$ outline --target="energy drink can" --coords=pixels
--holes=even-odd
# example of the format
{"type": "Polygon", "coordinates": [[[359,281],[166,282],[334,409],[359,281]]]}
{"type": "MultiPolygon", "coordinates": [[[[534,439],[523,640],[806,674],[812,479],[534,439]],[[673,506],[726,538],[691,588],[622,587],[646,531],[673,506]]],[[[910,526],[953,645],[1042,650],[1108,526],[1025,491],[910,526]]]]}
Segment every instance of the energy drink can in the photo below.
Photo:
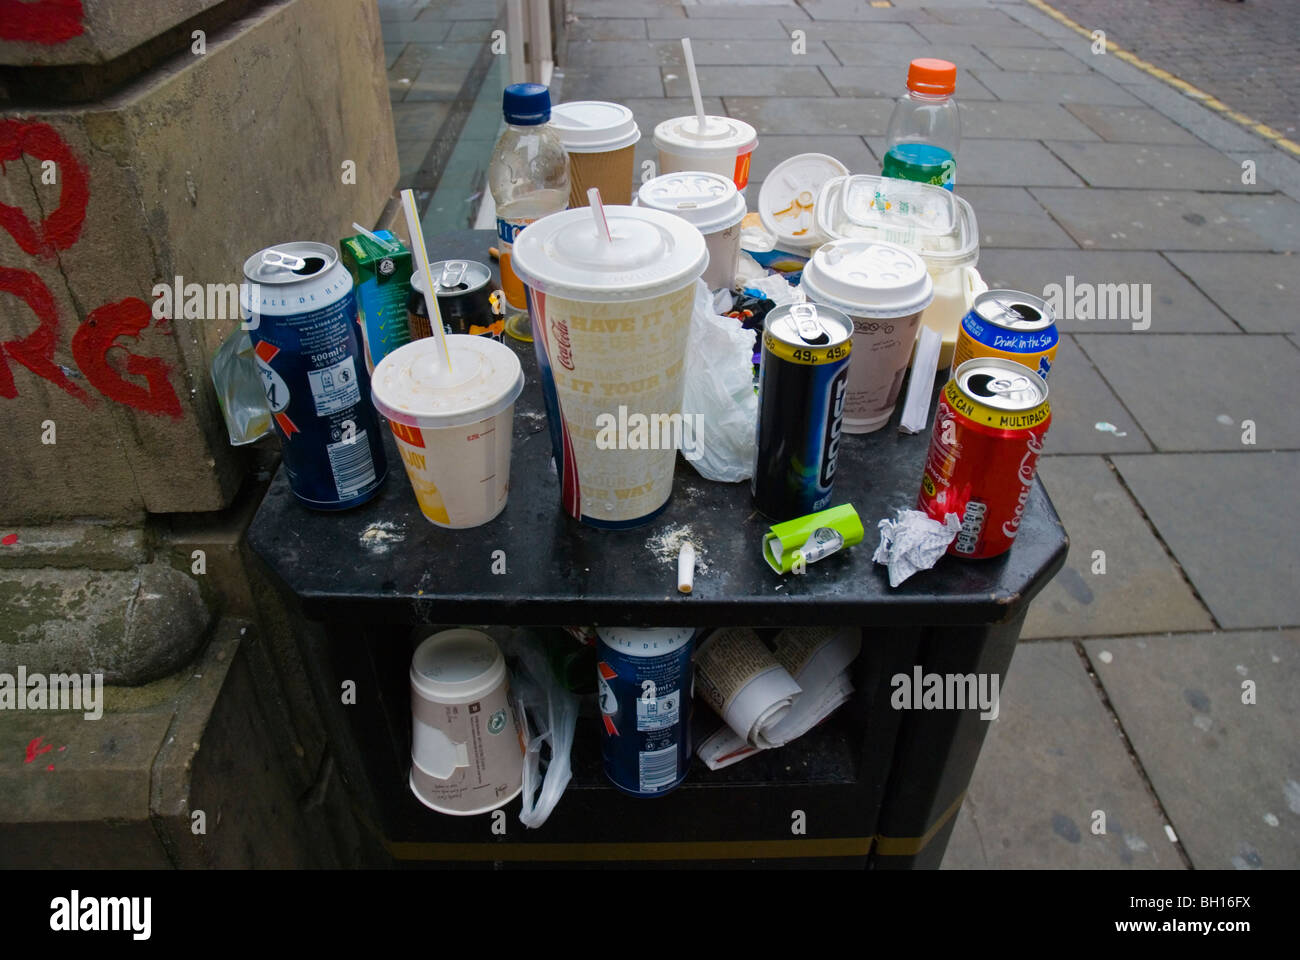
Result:
{"type": "Polygon", "coordinates": [[[341,510],[362,504],[374,496],[386,477],[387,469],[376,414],[370,400],[370,382],[360,341],[352,279],[332,245],[300,241],[276,245],[254,254],[245,261],[241,309],[250,328],[256,366],[261,375],[293,494],[309,507],[321,510],[341,510]]]}
{"type": "MultiPolygon", "coordinates": [[[[496,315],[491,300],[491,270],[482,263],[466,260],[432,262],[430,269],[435,281],[437,301],[445,333],[485,336],[501,341],[504,329],[504,316],[496,315]]],[[[433,335],[425,296],[422,272],[416,270],[411,278],[411,292],[407,305],[408,321],[412,338],[416,339],[433,335]]]]}
{"type": "Polygon", "coordinates": [[[605,774],[619,790],[639,797],[659,796],[677,787],[685,779],[691,760],[690,722],[693,692],[692,650],[693,628],[599,628],[597,651],[597,691],[602,723],[602,760],[605,774]]]}
{"type": "Polygon", "coordinates": [[[807,303],[774,307],[765,318],[760,369],[756,451],[751,487],[755,507],[765,516],[778,522],[820,511],[830,506],[847,393],[853,323],[843,312],[827,306],[807,303]]]}
{"type": "Polygon", "coordinates": [[[940,395],[916,508],[941,523],[949,513],[962,517],[962,526],[947,552],[960,557],[983,558],[998,556],[1011,548],[1017,536],[1051,418],[1047,384],[1042,377],[1024,365],[1000,358],[976,358],[961,365],[940,395]]]}
{"type": "Polygon", "coordinates": [[[971,308],[962,321],[958,331],[951,374],[967,361],[979,357],[999,357],[1022,364],[1046,379],[1056,356],[1059,337],[1052,308],[1043,298],[1019,291],[1002,289],[986,291],[976,296],[971,308]]]}

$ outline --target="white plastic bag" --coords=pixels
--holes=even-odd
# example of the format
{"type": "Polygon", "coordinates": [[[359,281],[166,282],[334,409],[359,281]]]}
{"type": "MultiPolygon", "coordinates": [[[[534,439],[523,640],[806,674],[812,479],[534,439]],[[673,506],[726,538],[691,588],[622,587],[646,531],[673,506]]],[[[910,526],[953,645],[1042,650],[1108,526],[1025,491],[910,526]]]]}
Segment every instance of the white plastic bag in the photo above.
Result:
{"type": "Polygon", "coordinates": [[[755,450],[755,430],[757,415],[757,400],[753,385],[754,332],[744,329],[738,320],[714,314],[712,296],[703,282],[698,281],[685,362],[685,386],[682,409],[684,427],[682,453],[705,479],[727,482],[737,482],[751,477],[755,450]]]}
{"type": "Polygon", "coordinates": [[[517,630],[501,643],[504,654],[515,660],[516,667],[511,678],[511,690],[526,740],[520,820],[526,827],[537,828],[543,825],[557,804],[571,778],[571,754],[578,713],[578,698],[561,685],[548,664],[539,639],[531,631],[517,630]],[[542,748],[549,744],[549,757],[543,770],[542,748]]]}

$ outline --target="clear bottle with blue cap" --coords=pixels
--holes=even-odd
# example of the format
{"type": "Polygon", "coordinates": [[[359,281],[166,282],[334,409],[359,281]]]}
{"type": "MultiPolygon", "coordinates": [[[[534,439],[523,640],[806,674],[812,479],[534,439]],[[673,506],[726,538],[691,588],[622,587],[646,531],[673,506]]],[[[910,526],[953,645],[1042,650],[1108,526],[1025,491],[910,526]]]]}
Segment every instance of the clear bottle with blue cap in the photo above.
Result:
{"type": "Polygon", "coordinates": [[[488,174],[489,186],[496,205],[502,286],[508,304],[519,311],[526,308],[524,287],[511,267],[511,251],[516,237],[528,224],[567,208],[570,190],[568,156],[558,133],[550,124],[551,106],[548,88],[532,82],[507,85],[503,97],[503,109],[507,127],[494,148],[488,174]]]}

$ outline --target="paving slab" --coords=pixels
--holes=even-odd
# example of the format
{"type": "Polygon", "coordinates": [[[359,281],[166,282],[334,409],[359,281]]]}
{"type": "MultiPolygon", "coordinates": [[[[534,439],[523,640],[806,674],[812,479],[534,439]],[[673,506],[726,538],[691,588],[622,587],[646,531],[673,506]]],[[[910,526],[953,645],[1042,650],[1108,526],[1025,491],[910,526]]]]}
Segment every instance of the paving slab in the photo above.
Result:
{"type": "Polygon", "coordinates": [[[980,49],[981,54],[1002,70],[1024,72],[1046,72],[1056,74],[1084,74],[1089,72],[1090,67],[1064,50],[1035,47],[995,46],[985,46],[980,49]]]}
{"type": "Polygon", "coordinates": [[[1300,252],[1300,203],[1288,196],[1281,194],[1239,196],[1230,198],[1226,202],[1233,214],[1242,218],[1257,233],[1271,243],[1275,252],[1300,252]]]}
{"type": "MultiPolygon", "coordinates": [[[[823,66],[822,71],[838,95],[874,98],[898,97],[905,88],[906,76],[906,67],[878,66],[823,66]]],[[[957,97],[970,100],[992,100],[997,98],[977,80],[969,70],[959,69],[957,79],[957,97]]]]}
{"type": "Polygon", "coordinates": [[[631,66],[627,67],[572,67],[564,68],[561,89],[564,100],[611,100],[621,102],[626,98],[641,98],[654,96],[662,92],[663,86],[659,68],[652,66],[631,66]]]}
{"type": "Polygon", "coordinates": [[[1202,145],[1160,145],[1066,141],[1048,141],[1046,145],[1059,157],[1092,186],[1235,192],[1269,192],[1273,188],[1258,178],[1256,183],[1243,183],[1243,166],[1216,149],[1202,145]]]}
{"type": "Polygon", "coordinates": [[[682,54],[680,43],[668,40],[571,40],[567,49],[566,69],[599,66],[657,66],[680,63],[682,54]]]}
{"type": "Polygon", "coordinates": [[[954,25],[974,25],[984,27],[1001,28],[1019,26],[1018,22],[1001,9],[986,7],[948,7],[936,6],[928,12],[939,23],[954,25]]]}
{"type": "MultiPolygon", "coordinates": [[[[842,32],[826,30],[824,39],[841,63],[847,66],[882,68],[887,67],[896,70],[895,84],[889,95],[893,97],[901,96],[905,89],[907,69],[912,59],[920,57],[931,57],[948,60],[961,68],[991,68],[992,64],[976,47],[966,44],[932,45],[920,38],[914,42],[908,41],[880,42],[875,40],[857,41],[852,30],[842,32]]],[[[956,94],[959,104],[963,95],[963,87],[959,80],[956,94]]]]}
{"type": "Polygon", "coordinates": [[[1084,645],[1095,671],[1188,856],[1197,869],[1295,869],[1300,866],[1300,720],[1294,692],[1300,687],[1300,632],[1291,630],[1127,638],[1121,641],[1089,640],[1084,645]],[[1246,683],[1253,684],[1253,703],[1243,703],[1246,683]]]}
{"type": "Polygon", "coordinates": [[[1269,237],[1273,227],[1249,201],[1274,199],[1166,190],[1093,189],[1079,190],[1034,187],[1031,192],[1082,247],[1102,249],[1185,250],[1270,250],[1278,248],[1269,237]]]}
{"type": "Polygon", "coordinates": [[[1030,606],[1021,638],[1104,636],[1213,628],[1214,624],[1104,458],[1082,456],[1047,456],[1039,463],[1039,474],[1071,540],[1065,566],[1030,606]]]}
{"type": "Polygon", "coordinates": [[[726,96],[725,103],[728,114],[752,124],[760,134],[847,134],[884,136],[893,107],[892,100],[839,97],[768,98],[764,97],[726,96]]]}
{"type": "Polygon", "coordinates": [[[591,40],[596,41],[621,40],[643,40],[655,36],[647,31],[650,24],[661,24],[661,20],[615,19],[579,19],[567,25],[567,32],[570,52],[575,44],[591,40]]]}
{"type": "Polygon", "coordinates": [[[1300,299],[1300,257],[1289,254],[1244,253],[1236,254],[1172,252],[1167,258],[1245,330],[1251,333],[1300,333],[1300,311],[1296,308],[1300,299]]]}
{"type": "MultiPolygon", "coordinates": [[[[692,40],[692,51],[697,67],[720,65],[776,67],[827,65],[838,65],[837,61],[825,44],[813,41],[807,43],[803,53],[794,53],[791,40],[692,40]]],[[[679,40],[602,41],[593,40],[570,43],[568,65],[577,67],[590,66],[645,65],[671,66],[684,76],[684,54],[679,40]]]]}
{"type": "Polygon", "coordinates": [[[1235,123],[1228,120],[1177,90],[1164,84],[1126,86],[1134,96],[1156,109],[1168,118],[1182,126],[1210,145],[1224,151],[1259,149],[1266,141],[1235,123]]]}
{"type": "Polygon", "coordinates": [[[980,233],[981,249],[997,247],[1063,248],[1075,249],[1076,245],[1070,238],[1051,218],[1027,190],[1013,187],[967,186],[960,181],[960,166],[958,172],[958,193],[970,202],[976,212],[980,233]]]}
{"type": "Polygon", "coordinates": [[[1057,48],[1057,42],[1019,24],[984,26],[972,25],[926,24],[922,23],[915,26],[916,30],[933,43],[968,43],[980,46],[1011,46],[1057,48]]]}
{"type": "MultiPolygon", "coordinates": [[[[889,64],[894,64],[907,55],[908,50],[921,49],[938,49],[906,22],[875,19],[867,21],[844,21],[816,20],[808,22],[784,22],[787,33],[795,29],[803,30],[808,40],[825,42],[846,47],[845,51],[835,50],[843,63],[850,64],[877,64],[878,60],[869,60],[844,54],[866,52],[858,48],[873,47],[879,50],[888,50],[889,64]],[[907,50],[900,50],[898,46],[906,46],[907,50]]],[[[967,45],[953,44],[952,49],[974,49],[967,45]]]]}
{"type": "MultiPolygon", "coordinates": [[[[879,171],[880,162],[861,137],[813,135],[763,135],[751,161],[751,179],[755,182],[761,182],[776,165],[799,153],[812,152],[827,154],[841,161],[854,173],[874,173],[879,171]]],[[[750,190],[751,210],[756,206],[757,193],[750,190]]]]}
{"type": "Polygon", "coordinates": [[[1130,107],[1084,104],[1069,104],[1065,109],[1082,121],[1105,141],[1135,143],[1188,144],[1197,145],[1201,143],[1197,138],[1150,107],[1130,107]]]}
{"type": "Polygon", "coordinates": [[[419,22],[436,21],[451,21],[480,19],[494,14],[500,8],[505,7],[497,0],[431,0],[431,2],[416,3],[421,8],[418,18],[419,22]]]}
{"type": "Polygon", "coordinates": [[[400,42],[384,42],[384,48],[385,52],[386,68],[391,68],[407,44],[400,42]]]}
{"type": "Polygon", "coordinates": [[[976,138],[1023,139],[1029,137],[1045,139],[1099,140],[1098,135],[1062,106],[1038,102],[1002,102],[974,101],[960,103],[963,142],[976,138]]]}
{"type": "Polygon", "coordinates": [[[1183,863],[1164,833],[1164,823],[1073,645],[1065,641],[1018,645],[1000,697],[1000,716],[992,722],[945,855],[942,869],[1032,868],[1119,869],[1179,869],[1183,863]],[[1093,833],[1093,823],[1102,824],[1095,811],[1103,812],[1105,833],[1093,833]]]}
{"type": "Polygon", "coordinates": [[[466,68],[462,66],[429,65],[424,67],[409,85],[403,103],[412,103],[424,101],[455,100],[465,82],[466,68]]]}
{"type": "Polygon", "coordinates": [[[676,0],[572,0],[568,5],[568,14],[580,21],[585,18],[592,19],[635,19],[680,18],[687,16],[684,9],[676,0]]]}
{"type": "Polygon", "coordinates": [[[808,19],[808,15],[792,0],[786,3],[751,3],[746,0],[739,2],[735,0],[699,0],[695,3],[684,7],[687,17],[705,19],[716,18],[724,14],[731,14],[743,18],[777,20],[789,20],[808,19]]]}
{"type": "Polygon", "coordinates": [[[1300,200],[1300,159],[1284,153],[1278,148],[1267,148],[1250,152],[1228,152],[1227,156],[1239,166],[1243,171],[1247,171],[1259,181],[1269,183],[1293,200],[1300,200]],[[1250,161],[1251,166],[1247,168],[1246,161],[1250,161]]]}
{"type": "Polygon", "coordinates": [[[431,142],[450,110],[450,104],[443,102],[425,102],[408,104],[404,102],[393,104],[392,109],[396,139],[400,141],[420,141],[427,145],[431,142]]]}
{"type": "MultiPolygon", "coordinates": [[[[957,177],[959,184],[983,186],[1024,186],[1041,185],[1064,186],[1083,186],[1082,180],[1038,141],[1025,140],[964,139],[958,153],[957,177]]],[[[876,155],[883,157],[886,141],[883,137],[868,138],[869,145],[876,155]]]]}
{"type": "Polygon", "coordinates": [[[1113,459],[1124,480],[1222,627],[1230,629],[1300,625],[1300,563],[1295,546],[1300,536],[1300,513],[1292,481],[1300,470],[1300,454],[1292,452],[1271,453],[1211,453],[1122,456],[1113,459]]]}
{"type": "Polygon", "coordinates": [[[445,39],[452,29],[452,22],[445,20],[412,20],[408,21],[387,23],[384,27],[384,32],[386,36],[400,37],[403,41],[436,43],[445,39]]]}
{"type": "MultiPolygon", "coordinates": [[[[755,18],[747,15],[727,18],[715,18],[698,19],[690,17],[679,20],[646,20],[645,25],[649,38],[679,40],[687,36],[693,40],[714,40],[718,38],[733,40],[790,40],[790,31],[778,21],[766,18],[755,18]]],[[[807,40],[820,39],[808,35],[807,40]]],[[[621,21],[608,21],[614,23],[621,21]]]]}
{"type": "Polygon", "coordinates": [[[1232,334],[1209,336],[1142,334],[1076,334],[1076,339],[1160,452],[1221,450],[1250,453],[1273,449],[1300,449],[1300,418],[1295,417],[1295,405],[1278,400],[1290,395],[1300,375],[1300,361],[1281,336],[1232,334]],[[1244,420],[1255,423],[1255,444],[1243,444],[1244,420]]]}
{"type": "Polygon", "coordinates": [[[938,22],[931,11],[920,9],[919,5],[905,5],[897,2],[890,8],[876,8],[861,0],[803,0],[801,6],[808,16],[817,21],[851,21],[866,22],[900,20],[919,23],[926,22],[938,22]]]}
{"type": "Polygon", "coordinates": [[[1104,77],[1094,73],[1079,75],[1060,75],[1032,72],[993,71],[978,69],[974,73],[980,81],[1001,99],[1016,101],[1040,101],[1063,104],[1074,103],[1108,104],[1130,106],[1141,105],[1139,101],[1123,87],[1104,77]]]}
{"type": "Polygon", "coordinates": [[[1055,360],[1048,377],[1052,407],[1052,422],[1046,446],[1047,454],[1099,454],[1144,452],[1152,449],[1138,425],[1071,337],[1067,335],[1061,338],[1055,360]]]}
{"type": "MultiPolygon", "coordinates": [[[[783,97],[832,96],[836,93],[816,66],[783,66],[779,68],[760,66],[702,66],[697,70],[701,89],[709,91],[710,95],[750,97],[754,96],[783,97]]],[[[665,93],[669,96],[690,96],[689,81],[684,67],[666,67],[662,69],[665,93]]]]}
{"type": "Polygon", "coordinates": [[[984,280],[992,286],[1022,290],[1053,299],[1058,309],[1057,323],[1060,331],[1089,333],[1108,332],[1138,333],[1133,328],[1134,305],[1140,303],[1150,322],[1150,333],[1233,333],[1238,329],[1216,305],[1162,256],[1153,252],[1123,252],[1092,250],[984,250],[978,268],[984,280]],[[1119,284],[1129,289],[1129,308],[1126,313],[1120,300],[1112,299],[1111,286],[1119,284]],[[1149,284],[1149,290],[1134,291],[1132,284],[1149,284]]]}
{"type": "Polygon", "coordinates": [[[476,20],[461,20],[453,23],[450,31],[445,38],[447,42],[456,42],[489,43],[491,38],[491,34],[495,26],[495,21],[488,19],[478,19],[476,20]]]}

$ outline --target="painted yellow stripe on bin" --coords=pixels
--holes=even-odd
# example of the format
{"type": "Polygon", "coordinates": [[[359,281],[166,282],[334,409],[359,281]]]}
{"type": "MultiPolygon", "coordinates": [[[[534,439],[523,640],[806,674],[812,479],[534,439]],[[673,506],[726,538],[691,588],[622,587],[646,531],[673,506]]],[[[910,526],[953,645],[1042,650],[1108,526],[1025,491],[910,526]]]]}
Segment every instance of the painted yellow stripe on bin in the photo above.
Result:
{"type": "MultiPolygon", "coordinates": [[[[1285,137],[1281,132],[1238,111],[1184,80],[1120,47],[1109,39],[1105,42],[1107,50],[1119,59],[1168,84],[1188,96],[1202,103],[1291,153],[1300,156],[1300,144],[1285,137]]],[[[1091,39],[1093,31],[1082,26],[1043,0],[1025,0],[1032,6],[1085,37],[1091,39]]]]}
{"type": "Polygon", "coordinates": [[[490,842],[452,843],[384,841],[389,854],[398,860],[492,861],[659,861],[847,857],[866,856],[870,851],[874,837],[851,837],[847,838],[794,838],[786,840],[580,843],[544,843],[490,842]]]}
{"type": "Polygon", "coordinates": [[[876,853],[881,856],[914,856],[924,849],[937,833],[959,810],[965,795],[964,790],[921,837],[887,837],[882,835],[876,836],[876,853]]]}

